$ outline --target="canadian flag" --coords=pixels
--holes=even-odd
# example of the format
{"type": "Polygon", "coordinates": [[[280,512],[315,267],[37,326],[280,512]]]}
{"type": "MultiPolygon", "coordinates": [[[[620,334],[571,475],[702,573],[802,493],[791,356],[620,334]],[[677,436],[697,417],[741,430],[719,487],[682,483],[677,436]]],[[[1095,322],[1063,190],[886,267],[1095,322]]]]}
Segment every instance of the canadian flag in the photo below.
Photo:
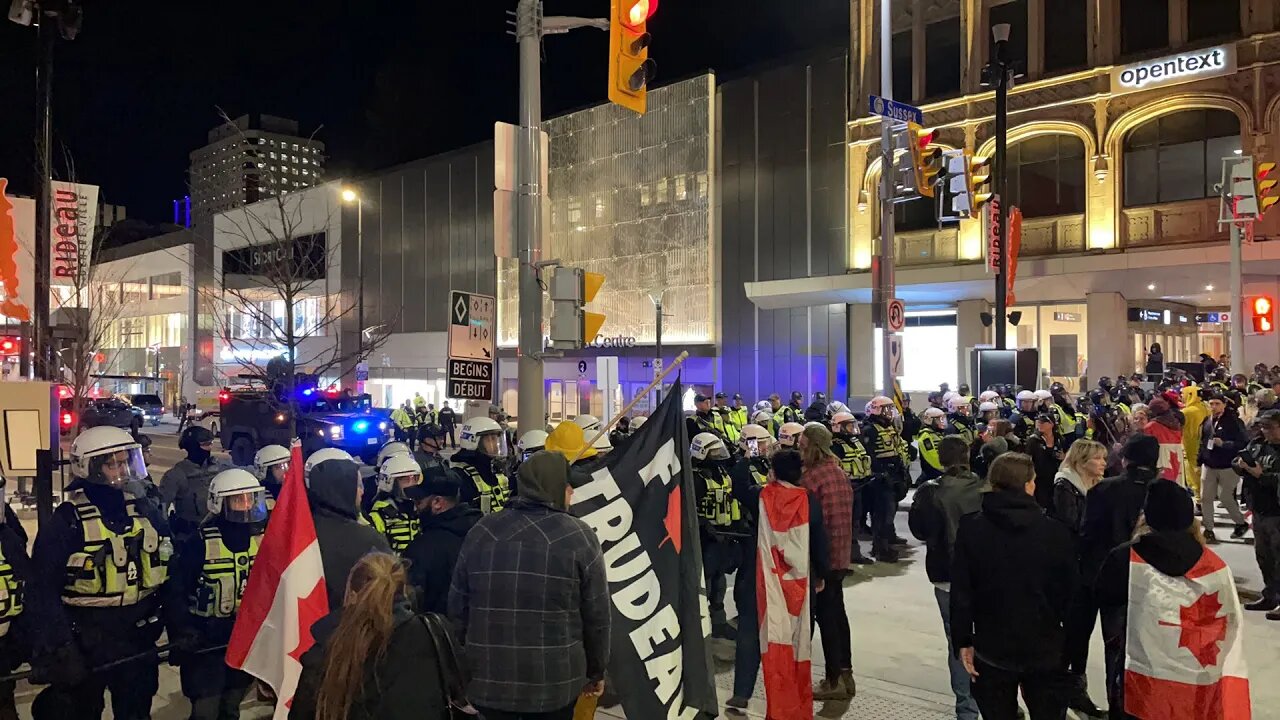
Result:
{"type": "Polygon", "coordinates": [[[303,480],[303,461],[300,442],[294,441],[289,469],[250,575],[228,647],[226,661],[229,666],[240,669],[270,685],[278,698],[274,715],[275,720],[286,720],[301,671],[301,657],[314,643],[310,630],[312,624],[328,613],[328,599],[319,546],[303,480]]]}
{"type": "Polygon", "coordinates": [[[1218,555],[1206,548],[1197,564],[1183,577],[1164,576],[1131,549],[1128,598],[1124,704],[1127,713],[1143,720],[1250,720],[1251,708],[1248,679],[1242,643],[1241,623],[1242,611],[1230,570],[1218,555]]]}
{"type": "Polygon", "coordinates": [[[766,694],[768,720],[784,720],[813,717],[811,661],[809,500],[807,490],[770,483],[761,490],[756,580],[762,668],[766,694]]]}

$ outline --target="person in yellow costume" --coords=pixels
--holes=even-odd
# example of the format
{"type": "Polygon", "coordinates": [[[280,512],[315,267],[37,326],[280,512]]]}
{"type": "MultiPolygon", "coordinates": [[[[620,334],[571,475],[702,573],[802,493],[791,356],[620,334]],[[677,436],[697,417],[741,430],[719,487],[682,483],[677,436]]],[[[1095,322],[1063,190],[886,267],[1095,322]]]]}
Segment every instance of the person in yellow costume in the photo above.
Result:
{"type": "Polygon", "coordinates": [[[1199,501],[1201,486],[1201,474],[1198,460],[1201,438],[1201,426],[1211,412],[1200,395],[1199,386],[1192,385],[1182,388],[1181,393],[1183,404],[1182,412],[1184,417],[1182,440],[1186,461],[1183,468],[1186,484],[1192,491],[1196,500],[1199,501]]]}

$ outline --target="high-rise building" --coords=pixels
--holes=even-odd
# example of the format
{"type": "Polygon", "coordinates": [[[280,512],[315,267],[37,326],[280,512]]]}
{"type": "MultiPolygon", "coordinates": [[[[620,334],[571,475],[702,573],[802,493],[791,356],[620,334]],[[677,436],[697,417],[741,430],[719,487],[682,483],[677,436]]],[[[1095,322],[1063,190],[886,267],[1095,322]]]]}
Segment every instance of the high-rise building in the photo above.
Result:
{"type": "Polygon", "coordinates": [[[267,115],[242,115],[209,131],[207,144],[190,154],[189,178],[191,203],[191,222],[197,226],[204,225],[216,213],[256,202],[274,194],[298,190],[320,184],[325,159],[323,142],[299,135],[298,121],[267,115]]]}

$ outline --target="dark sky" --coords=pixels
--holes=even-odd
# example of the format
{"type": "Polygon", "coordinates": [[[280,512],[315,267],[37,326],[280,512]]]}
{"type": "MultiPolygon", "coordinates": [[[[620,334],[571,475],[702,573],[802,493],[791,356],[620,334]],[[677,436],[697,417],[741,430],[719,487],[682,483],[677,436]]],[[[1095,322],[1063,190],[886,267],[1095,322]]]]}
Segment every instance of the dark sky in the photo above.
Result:
{"type": "MultiPolygon", "coordinates": [[[[80,181],[102,185],[103,201],[128,205],[130,216],[168,221],[171,200],[184,194],[188,152],[203,144],[221,106],[231,117],[253,111],[295,118],[327,145],[330,178],[400,163],[491,137],[494,120],[515,121],[517,100],[516,46],[504,23],[516,0],[219,0],[84,0],[86,19],[78,40],[58,43],[54,79],[55,167],[63,173],[62,146],[73,156],[80,181]]],[[[723,77],[814,47],[848,42],[847,0],[663,0],[650,26],[660,85],[713,67],[723,77]]],[[[16,192],[31,193],[33,166],[35,31],[0,19],[0,175],[9,178],[16,192]]],[[[586,29],[546,38],[543,72],[544,112],[548,116],[606,100],[607,33],[586,29]]],[[[545,0],[547,14],[607,17],[609,0],[545,0]]]]}

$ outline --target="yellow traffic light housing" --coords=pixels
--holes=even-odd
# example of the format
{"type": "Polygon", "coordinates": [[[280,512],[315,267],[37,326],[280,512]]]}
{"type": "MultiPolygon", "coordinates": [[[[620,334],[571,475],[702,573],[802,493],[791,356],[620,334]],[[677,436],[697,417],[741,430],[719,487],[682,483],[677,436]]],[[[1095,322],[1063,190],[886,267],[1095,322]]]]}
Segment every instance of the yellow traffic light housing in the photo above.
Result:
{"type": "Polygon", "coordinates": [[[916,183],[916,190],[919,195],[931,198],[935,196],[933,181],[941,168],[940,164],[930,173],[930,169],[941,157],[940,150],[930,154],[927,149],[933,140],[934,133],[915,123],[909,122],[907,139],[916,183]]]}
{"type": "Polygon", "coordinates": [[[1263,215],[1280,200],[1280,195],[1277,195],[1277,185],[1280,181],[1275,177],[1277,164],[1273,162],[1258,162],[1256,168],[1256,176],[1255,187],[1258,206],[1258,218],[1263,215]]]}
{"type": "Polygon", "coordinates": [[[585,311],[584,306],[596,298],[606,280],[604,274],[587,272],[579,268],[558,267],[553,275],[550,291],[553,307],[550,338],[552,347],[559,349],[576,349],[593,343],[604,325],[606,318],[604,314],[585,311]]]}
{"type": "Polygon", "coordinates": [[[974,156],[966,151],[966,184],[971,198],[974,213],[993,197],[991,186],[991,158],[982,156],[974,156]]]}
{"type": "Polygon", "coordinates": [[[658,0],[611,0],[609,83],[608,98],[613,103],[629,109],[639,114],[644,114],[647,107],[647,86],[656,74],[656,63],[648,57],[652,37],[647,30],[647,22],[657,8],[658,0]]]}

